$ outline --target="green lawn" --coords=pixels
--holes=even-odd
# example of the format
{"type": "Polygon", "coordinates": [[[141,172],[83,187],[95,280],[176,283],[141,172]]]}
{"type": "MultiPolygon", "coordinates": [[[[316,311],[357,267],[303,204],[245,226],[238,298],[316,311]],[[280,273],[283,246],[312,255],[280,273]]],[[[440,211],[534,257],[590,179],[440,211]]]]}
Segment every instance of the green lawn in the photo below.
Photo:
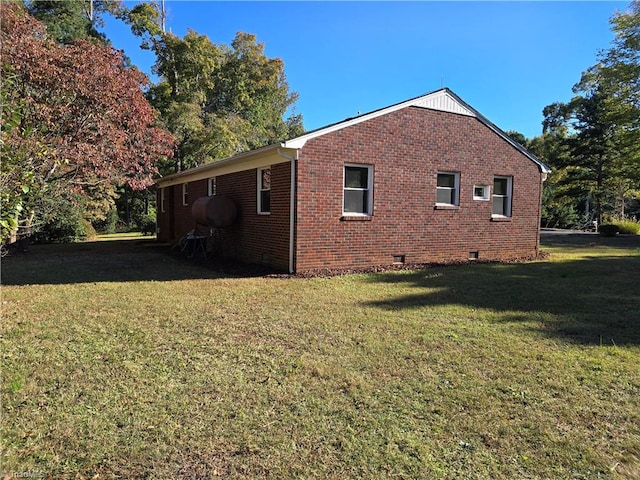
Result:
{"type": "Polygon", "coordinates": [[[71,245],[31,246],[30,252],[2,259],[2,471],[54,478],[311,479],[545,479],[640,478],[640,237],[559,237],[544,241],[547,260],[516,264],[480,264],[328,278],[294,278],[228,275],[177,259],[151,241],[138,238],[71,245]]]}

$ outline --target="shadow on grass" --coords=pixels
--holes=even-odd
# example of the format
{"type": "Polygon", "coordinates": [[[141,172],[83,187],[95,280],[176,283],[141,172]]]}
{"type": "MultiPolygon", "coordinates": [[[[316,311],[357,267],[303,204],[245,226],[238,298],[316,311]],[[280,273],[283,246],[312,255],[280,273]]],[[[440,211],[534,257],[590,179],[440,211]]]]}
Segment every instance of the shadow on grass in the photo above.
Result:
{"type": "Polygon", "coordinates": [[[389,310],[413,309],[433,306],[458,305],[494,311],[496,321],[521,323],[524,327],[539,331],[548,336],[583,344],[640,345],[640,255],[629,252],[631,256],[609,256],[585,258],[562,262],[541,262],[510,264],[486,264],[440,267],[409,273],[388,273],[371,275],[370,282],[399,283],[415,288],[415,293],[367,303],[367,305],[389,310]]]}
{"type": "Polygon", "coordinates": [[[211,259],[205,261],[202,257],[189,260],[166,245],[159,244],[153,240],[127,239],[69,244],[31,245],[28,252],[9,255],[2,260],[2,285],[57,284],[68,284],[110,282],[164,281],[204,279],[226,277],[247,277],[263,275],[270,272],[259,266],[251,266],[221,259],[211,259]]]}

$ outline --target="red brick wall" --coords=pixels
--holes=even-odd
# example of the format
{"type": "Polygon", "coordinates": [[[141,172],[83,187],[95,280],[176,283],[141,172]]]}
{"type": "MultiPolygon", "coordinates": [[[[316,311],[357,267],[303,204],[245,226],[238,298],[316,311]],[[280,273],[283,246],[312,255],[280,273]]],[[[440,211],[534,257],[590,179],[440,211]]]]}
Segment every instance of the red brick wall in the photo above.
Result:
{"type": "Polygon", "coordinates": [[[407,263],[437,262],[467,260],[470,252],[478,252],[479,260],[504,260],[535,255],[538,247],[541,177],[538,166],[475,118],[443,112],[410,107],[308,141],[300,153],[298,168],[296,271],[332,267],[351,267],[392,264],[394,255],[405,255],[407,263]],[[369,221],[342,221],[343,171],[345,162],[374,165],[373,215],[369,221]],[[512,217],[506,221],[495,221],[492,217],[492,201],[473,200],[473,184],[493,185],[494,175],[513,176],[512,217]],[[455,171],[460,172],[460,206],[453,210],[435,209],[437,171],[455,171]]]}
{"type": "MultiPolygon", "coordinates": [[[[220,231],[219,236],[222,242],[223,254],[250,263],[263,263],[286,271],[289,265],[290,179],[290,162],[271,166],[271,214],[260,216],[257,212],[257,173],[256,169],[216,177],[216,194],[227,196],[235,201],[238,211],[238,219],[234,226],[220,231]]],[[[176,242],[196,226],[191,213],[192,203],[198,198],[207,195],[207,179],[190,182],[188,188],[188,205],[183,207],[182,196],[182,185],[167,187],[165,194],[165,212],[158,211],[159,241],[168,242],[176,242]],[[170,226],[172,217],[174,225],[170,226]]],[[[158,206],[160,206],[160,190],[158,190],[158,206]]]]}
{"type": "Polygon", "coordinates": [[[271,166],[271,213],[267,215],[258,215],[257,210],[257,173],[256,169],[217,177],[217,193],[223,195],[227,195],[235,201],[238,208],[239,218],[236,226],[232,229],[234,237],[237,258],[246,262],[267,264],[282,270],[287,270],[289,265],[290,179],[290,163],[282,163],[271,166]]]}

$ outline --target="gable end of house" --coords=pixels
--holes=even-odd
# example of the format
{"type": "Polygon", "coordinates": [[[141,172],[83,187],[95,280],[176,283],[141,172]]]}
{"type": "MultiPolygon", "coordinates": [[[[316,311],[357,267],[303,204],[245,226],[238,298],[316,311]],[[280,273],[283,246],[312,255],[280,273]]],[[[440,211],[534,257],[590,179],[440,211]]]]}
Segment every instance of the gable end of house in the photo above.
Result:
{"type": "Polygon", "coordinates": [[[551,172],[550,168],[524,147],[512,139],[508,135],[479,112],[464,101],[447,87],[442,89],[386,107],[352,118],[311,131],[293,139],[283,142],[283,146],[294,149],[300,149],[310,140],[378,117],[409,107],[415,107],[474,117],[536,164],[543,175],[551,172]]]}

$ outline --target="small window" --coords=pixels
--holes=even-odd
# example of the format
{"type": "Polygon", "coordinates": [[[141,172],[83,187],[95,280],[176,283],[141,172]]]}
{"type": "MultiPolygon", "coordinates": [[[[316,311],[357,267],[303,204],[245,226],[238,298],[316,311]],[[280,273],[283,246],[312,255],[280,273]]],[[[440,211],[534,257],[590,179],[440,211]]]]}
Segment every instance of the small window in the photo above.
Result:
{"type": "Polygon", "coordinates": [[[210,196],[216,195],[216,177],[213,177],[208,179],[207,184],[207,195],[210,196]]]}
{"type": "Polygon", "coordinates": [[[512,213],[511,211],[512,183],[512,177],[499,177],[494,177],[493,196],[493,216],[502,217],[510,217],[512,213]]]}
{"type": "Polygon", "coordinates": [[[489,185],[474,185],[473,190],[473,199],[476,200],[481,200],[488,201],[490,198],[490,190],[489,185]]]}
{"type": "Polygon", "coordinates": [[[165,188],[161,188],[160,191],[160,208],[161,212],[165,212],[165,188]]]}
{"type": "Polygon", "coordinates": [[[184,183],[183,185],[182,183],[182,202],[183,206],[187,206],[188,204],[188,183],[184,183]]]}
{"type": "Polygon", "coordinates": [[[437,194],[436,203],[439,205],[444,205],[455,206],[459,205],[459,185],[460,175],[456,172],[439,172],[437,175],[437,194]]]}
{"type": "Polygon", "coordinates": [[[373,167],[368,165],[344,165],[343,215],[372,215],[373,171],[373,167]]]}
{"type": "Polygon", "coordinates": [[[258,169],[258,179],[257,206],[258,214],[270,214],[270,201],[271,179],[271,171],[270,166],[266,168],[258,169]]]}

